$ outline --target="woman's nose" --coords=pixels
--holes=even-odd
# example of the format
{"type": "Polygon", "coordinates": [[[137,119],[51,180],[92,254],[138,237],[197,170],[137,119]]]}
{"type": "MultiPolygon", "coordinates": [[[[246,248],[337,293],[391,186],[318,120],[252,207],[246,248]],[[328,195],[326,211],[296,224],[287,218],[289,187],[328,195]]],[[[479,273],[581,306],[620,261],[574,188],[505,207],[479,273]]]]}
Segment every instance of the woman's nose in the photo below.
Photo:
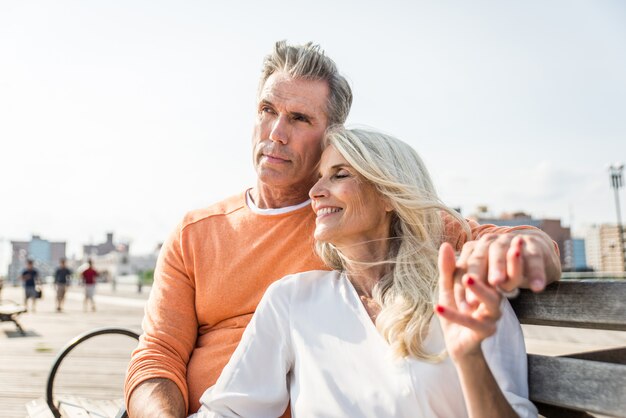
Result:
{"type": "Polygon", "coordinates": [[[309,192],[309,196],[311,199],[315,199],[328,196],[328,192],[326,186],[325,188],[324,180],[325,179],[321,178],[313,185],[309,192]]]}

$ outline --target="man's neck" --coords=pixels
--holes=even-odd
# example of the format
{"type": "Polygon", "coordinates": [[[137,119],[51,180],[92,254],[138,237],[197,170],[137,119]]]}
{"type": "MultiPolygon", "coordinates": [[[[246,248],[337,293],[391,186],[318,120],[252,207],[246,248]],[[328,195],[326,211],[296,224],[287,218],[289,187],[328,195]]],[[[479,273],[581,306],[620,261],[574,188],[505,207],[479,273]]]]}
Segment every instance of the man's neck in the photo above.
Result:
{"type": "Polygon", "coordinates": [[[308,192],[309,188],[304,188],[305,190],[293,188],[286,189],[280,188],[271,188],[258,182],[257,186],[250,190],[250,196],[257,207],[261,209],[274,209],[297,205],[306,201],[309,199],[308,192]]]}

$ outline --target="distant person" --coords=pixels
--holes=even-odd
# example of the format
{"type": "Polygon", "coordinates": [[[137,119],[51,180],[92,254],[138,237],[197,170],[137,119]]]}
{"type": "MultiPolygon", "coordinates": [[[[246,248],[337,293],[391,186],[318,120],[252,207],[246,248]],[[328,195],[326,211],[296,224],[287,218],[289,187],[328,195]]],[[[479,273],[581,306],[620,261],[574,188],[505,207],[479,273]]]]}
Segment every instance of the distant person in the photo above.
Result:
{"type": "Polygon", "coordinates": [[[81,277],[83,281],[85,288],[85,297],[83,307],[86,312],[87,310],[89,302],[91,305],[92,311],[96,311],[96,308],[94,298],[96,282],[96,278],[100,275],[93,267],[93,263],[91,259],[88,262],[88,268],[81,273],[81,277]]]}
{"type": "Polygon", "coordinates": [[[21,278],[24,286],[25,292],[25,300],[24,305],[28,310],[28,300],[31,300],[32,312],[36,312],[36,301],[38,297],[37,285],[40,283],[40,279],[38,270],[34,268],[33,260],[28,259],[26,268],[22,271],[21,278]]]}
{"type": "Polygon", "coordinates": [[[71,270],[66,267],[66,262],[64,258],[61,258],[59,267],[55,271],[54,279],[56,294],[56,308],[57,312],[62,312],[64,303],[67,286],[70,284],[71,270]]]}

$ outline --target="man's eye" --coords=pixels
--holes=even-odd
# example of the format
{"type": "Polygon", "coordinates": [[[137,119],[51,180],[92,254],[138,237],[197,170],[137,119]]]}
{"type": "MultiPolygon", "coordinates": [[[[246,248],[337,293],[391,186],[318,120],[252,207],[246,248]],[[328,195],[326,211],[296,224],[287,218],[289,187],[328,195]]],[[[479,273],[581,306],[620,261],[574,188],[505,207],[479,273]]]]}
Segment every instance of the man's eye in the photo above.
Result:
{"type": "Polygon", "coordinates": [[[262,106],[261,109],[260,109],[262,113],[273,113],[273,109],[270,107],[266,106],[262,106]]]}
{"type": "Polygon", "coordinates": [[[305,116],[299,115],[295,115],[293,118],[294,121],[307,122],[308,122],[308,120],[305,116]]]}

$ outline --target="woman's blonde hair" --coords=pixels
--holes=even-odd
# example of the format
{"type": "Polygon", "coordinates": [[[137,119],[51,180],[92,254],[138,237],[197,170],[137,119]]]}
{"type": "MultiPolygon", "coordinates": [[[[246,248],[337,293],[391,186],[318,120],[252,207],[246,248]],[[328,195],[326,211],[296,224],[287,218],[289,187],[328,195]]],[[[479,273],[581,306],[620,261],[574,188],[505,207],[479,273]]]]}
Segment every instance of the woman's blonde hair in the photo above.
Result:
{"type": "MultiPolygon", "coordinates": [[[[374,185],[377,190],[393,207],[389,238],[389,250],[386,258],[373,264],[388,264],[387,272],[374,287],[373,296],[382,309],[376,320],[376,325],[395,353],[401,356],[410,356],[429,361],[439,361],[441,353],[434,354],[426,352],[422,344],[428,333],[435,303],[438,275],[437,260],[439,247],[445,239],[444,216],[449,215],[453,221],[459,222],[469,237],[469,227],[466,222],[458,213],[441,202],[437,195],[428,171],[416,151],[407,144],[393,137],[378,132],[360,129],[346,129],[342,127],[331,127],[325,136],[324,147],[332,145],[364,179],[374,185]]],[[[343,271],[347,265],[359,265],[358,261],[348,259],[332,244],[317,241],[316,246],[318,254],[329,267],[343,271]]]]}

